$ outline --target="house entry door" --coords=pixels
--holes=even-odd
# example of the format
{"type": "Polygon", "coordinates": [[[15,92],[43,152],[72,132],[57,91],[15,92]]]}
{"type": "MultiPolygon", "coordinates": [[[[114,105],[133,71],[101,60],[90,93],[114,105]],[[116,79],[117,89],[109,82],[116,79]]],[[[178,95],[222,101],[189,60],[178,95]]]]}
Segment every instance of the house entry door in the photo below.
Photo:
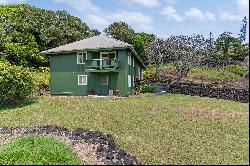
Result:
{"type": "Polygon", "coordinates": [[[103,75],[105,76],[101,76],[100,81],[100,86],[101,84],[100,90],[101,94],[99,95],[103,96],[107,96],[108,95],[109,87],[109,76],[107,75],[103,75]]]}

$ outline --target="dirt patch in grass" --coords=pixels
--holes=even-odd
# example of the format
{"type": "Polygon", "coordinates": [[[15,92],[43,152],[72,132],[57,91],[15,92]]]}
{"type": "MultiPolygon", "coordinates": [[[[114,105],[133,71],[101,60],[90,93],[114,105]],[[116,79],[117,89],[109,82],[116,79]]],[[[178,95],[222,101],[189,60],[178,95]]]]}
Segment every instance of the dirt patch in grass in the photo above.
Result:
{"type": "Polygon", "coordinates": [[[242,123],[244,123],[248,121],[249,115],[248,113],[233,112],[228,112],[217,110],[210,110],[194,108],[191,108],[184,110],[181,112],[184,116],[192,118],[196,117],[207,118],[222,119],[226,121],[232,121],[242,123]]]}

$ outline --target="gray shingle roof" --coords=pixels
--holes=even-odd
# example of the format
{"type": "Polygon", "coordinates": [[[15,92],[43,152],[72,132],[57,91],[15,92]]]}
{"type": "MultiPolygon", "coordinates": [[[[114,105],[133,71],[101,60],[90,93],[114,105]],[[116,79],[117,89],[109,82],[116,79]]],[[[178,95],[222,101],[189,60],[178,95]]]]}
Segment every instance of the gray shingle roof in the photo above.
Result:
{"type": "Polygon", "coordinates": [[[112,48],[130,48],[140,62],[145,67],[144,63],[142,61],[139,57],[136,52],[131,45],[127,43],[107,36],[101,35],[100,36],[96,36],[78,41],[64,45],[41,52],[44,54],[49,54],[63,52],[67,52],[84,50],[89,49],[95,49],[112,48]]]}
{"type": "Polygon", "coordinates": [[[44,53],[53,53],[69,51],[80,50],[91,49],[110,48],[126,48],[131,47],[131,45],[125,42],[117,40],[108,36],[100,35],[101,36],[97,36],[85,39],[72,43],[71,43],[54,48],[41,52],[44,53]]]}

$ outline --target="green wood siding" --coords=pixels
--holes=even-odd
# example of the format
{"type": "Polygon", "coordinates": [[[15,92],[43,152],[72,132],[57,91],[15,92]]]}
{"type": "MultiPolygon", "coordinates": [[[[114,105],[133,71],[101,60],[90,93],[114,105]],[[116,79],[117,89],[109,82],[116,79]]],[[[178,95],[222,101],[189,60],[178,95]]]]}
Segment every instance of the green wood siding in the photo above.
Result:
{"type": "MultiPolygon", "coordinates": [[[[126,96],[135,89],[134,87],[128,88],[128,74],[130,74],[131,78],[135,75],[137,75],[137,69],[140,65],[135,58],[135,67],[128,65],[128,49],[120,49],[111,51],[116,51],[119,62],[119,72],[106,72],[102,73],[92,72],[86,72],[83,64],[77,64],[77,52],[56,54],[50,56],[50,61],[51,73],[50,84],[51,94],[60,94],[83,95],[87,95],[89,89],[93,89],[97,95],[108,95],[108,90],[119,90],[120,96],[126,96]],[[87,81],[88,81],[87,85],[78,85],[78,75],[87,75],[87,81]],[[101,86],[101,76],[109,76],[109,82],[108,86],[101,86]]],[[[88,51],[88,59],[99,59],[100,51],[98,50],[88,51]]]]}

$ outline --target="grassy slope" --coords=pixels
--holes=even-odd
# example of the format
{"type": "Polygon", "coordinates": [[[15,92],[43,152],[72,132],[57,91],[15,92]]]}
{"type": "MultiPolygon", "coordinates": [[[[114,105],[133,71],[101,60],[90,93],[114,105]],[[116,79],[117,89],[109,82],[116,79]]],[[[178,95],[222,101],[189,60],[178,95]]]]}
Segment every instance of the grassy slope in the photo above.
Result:
{"type": "Polygon", "coordinates": [[[219,117],[185,116],[182,111],[203,109],[209,111],[213,110],[229,114],[242,114],[248,118],[248,104],[222,100],[169,94],[160,96],[150,96],[142,98],[111,99],[57,98],[46,97],[37,99],[17,107],[4,108],[0,109],[0,127],[28,126],[32,126],[48,124],[53,124],[74,129],[79,127],[111,133],[115,138],[120,146],[149,164],[246,164],[249,162],[248,153],[248,145],[249,141],[248,136],[248,124],[246,121],[238,122],[219,117]]]}
{"type": "Polygon", "coordinates": [[[0,146],[0,164],[6,165],[15,164],[28,165],[32,164],[41,165],[46,165],[50,164],[55,165],[60,164],[58,165],[63,165],[67,164],[72,165],[77,165],[81,164],[81,162],[68,146],[66,146],[61,142],[58,141],[51,137],[31,136],[27,136],[25,137],[16,139],[9,143],[5,145],[0,146]]]}
{"type": "MultiPolygon", "coordinates": [[[[188,78],[191,77],[201,77],[220,80],[226,79],[233,80],[237,80],[241,78],[240,76],[227,70],[222,69],[218,69],[210,67],[195,67],[197,68],[192,68],[188,74],[188,78]]],[[[169,69],[175,69],[173,65],[168,64],[168,65],[163,66],[162,68],[169,69]]]]}

